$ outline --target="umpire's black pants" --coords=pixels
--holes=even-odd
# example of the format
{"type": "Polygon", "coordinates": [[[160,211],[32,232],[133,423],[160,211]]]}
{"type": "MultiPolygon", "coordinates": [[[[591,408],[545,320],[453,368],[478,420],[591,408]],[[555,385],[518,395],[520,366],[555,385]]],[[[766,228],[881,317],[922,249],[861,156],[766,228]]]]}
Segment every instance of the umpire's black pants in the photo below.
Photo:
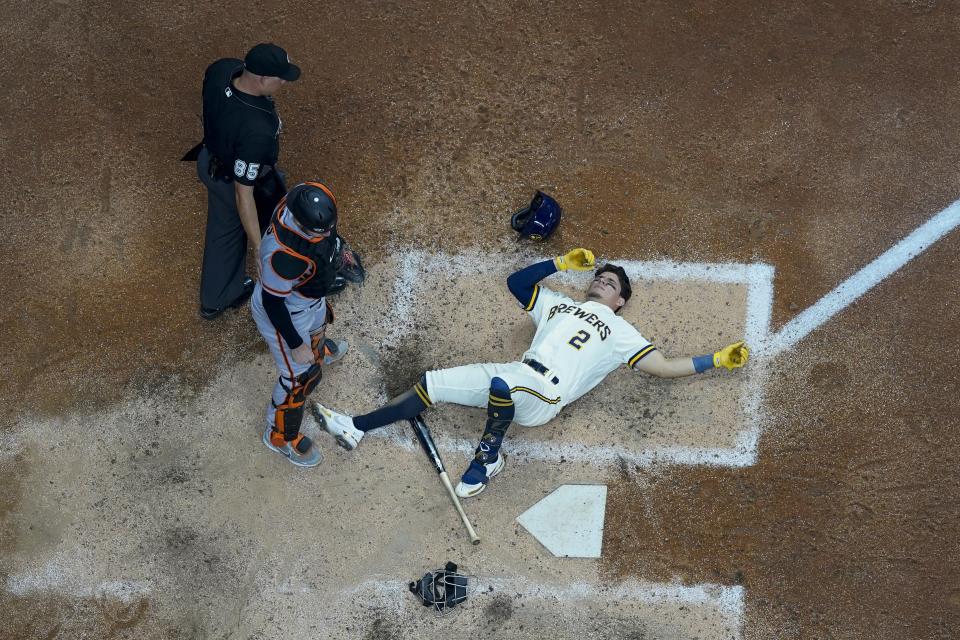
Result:
{"type": "Polygon", "coordinates": [[[223,309],[239,298],[243,291],[247,239],[237,208],[234,183],[210,177],[210,152],[204,147],[200,152],[197,162],[198,178],[206,185],[208,207],[200,285],[200,305],[210,309],[223,309]]]}

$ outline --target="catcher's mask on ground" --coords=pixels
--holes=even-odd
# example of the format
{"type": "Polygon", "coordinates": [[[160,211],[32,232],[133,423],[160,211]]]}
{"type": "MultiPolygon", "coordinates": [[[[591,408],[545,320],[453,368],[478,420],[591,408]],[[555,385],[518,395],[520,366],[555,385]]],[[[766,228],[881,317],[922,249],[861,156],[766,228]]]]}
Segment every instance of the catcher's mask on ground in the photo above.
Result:
{"type": "Polygon", "coordinates": [[[562,209],[554,199],[541,191],[537,191],[530,204],[514,213],[511,219],[511,227],[519,233],[521,237],[528,237],[535,240],[543,240],[550,236],[558,225],[562,214],[562,209]]]}
{"type": "Polygon", "coordinates": [[[451,608],[462,602],[467,598],[468,576],[457,573],[458,566],[452,562],[447,562],[444,569],[427,573],[419,580],[409,583],[409,588],[412,593],[419,598],[424,606],[433,607],[438,613],[451,608]]]}

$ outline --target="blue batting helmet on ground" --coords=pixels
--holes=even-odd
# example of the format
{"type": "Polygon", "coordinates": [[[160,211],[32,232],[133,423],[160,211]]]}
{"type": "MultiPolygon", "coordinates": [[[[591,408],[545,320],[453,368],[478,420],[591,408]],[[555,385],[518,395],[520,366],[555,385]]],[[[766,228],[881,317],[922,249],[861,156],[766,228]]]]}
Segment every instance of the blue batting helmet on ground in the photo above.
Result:
{"type": "Polygon", "coordinates": [[[521,237],[528,237],[535,240],[544,240],[555,230],[561,219],[562,209],[552,197],[538,190],[529,205],[514,213],[511,219],[511,225],[513,229],[520,233],[521,237]]]}

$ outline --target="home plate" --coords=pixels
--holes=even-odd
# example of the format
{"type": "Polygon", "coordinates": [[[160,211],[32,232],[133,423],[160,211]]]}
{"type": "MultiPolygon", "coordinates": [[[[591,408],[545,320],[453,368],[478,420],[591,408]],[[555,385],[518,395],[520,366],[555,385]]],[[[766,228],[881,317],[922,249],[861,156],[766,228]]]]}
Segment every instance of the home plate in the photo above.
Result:
{"type": "Polygon", "coordinates": [[[561,486],[519,516],[517,521],[556,557],[599,558],[601,553],[607,487],[603,485],[570,485],[561,486]]]}

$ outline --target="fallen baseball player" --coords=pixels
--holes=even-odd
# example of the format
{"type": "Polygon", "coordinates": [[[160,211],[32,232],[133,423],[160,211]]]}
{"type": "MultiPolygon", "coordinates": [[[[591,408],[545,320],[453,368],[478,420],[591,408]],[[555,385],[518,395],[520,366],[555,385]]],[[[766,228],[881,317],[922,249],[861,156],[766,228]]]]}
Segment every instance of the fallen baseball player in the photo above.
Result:
{"type": "Polygon", "coordinates": [[[475,454],[455,490],[461,498],[474,497],[485,489],[489,481],[503,470],[506,461],[500,450],[508,428],[514,422],[524,427],[543,426],[564,408],[595,387],[620,365],[663,378],[683,377],[721,367],[730,370],[745,366],[750,355],[744,341],[735,342],[713,353],[689,357],[667,358],[633,326],[617,314],[633,295],[630,283],[623,267],[608,263],[598,269],[581,302],[541,286],[539,281],[562,270],[588,271],[596,268],[593,252],[579,247],[561,256],[534,264],[508,276],[507,287],[537,326],[531,346],[518,362],[474,364],[425,372],[411,389],[370,413],[351,417],[314,402],[311,410],[342,448],[354,450],[367,432],[415,416],[437,403],[446,402],[487,409],[486,425],[475,454]]]}

